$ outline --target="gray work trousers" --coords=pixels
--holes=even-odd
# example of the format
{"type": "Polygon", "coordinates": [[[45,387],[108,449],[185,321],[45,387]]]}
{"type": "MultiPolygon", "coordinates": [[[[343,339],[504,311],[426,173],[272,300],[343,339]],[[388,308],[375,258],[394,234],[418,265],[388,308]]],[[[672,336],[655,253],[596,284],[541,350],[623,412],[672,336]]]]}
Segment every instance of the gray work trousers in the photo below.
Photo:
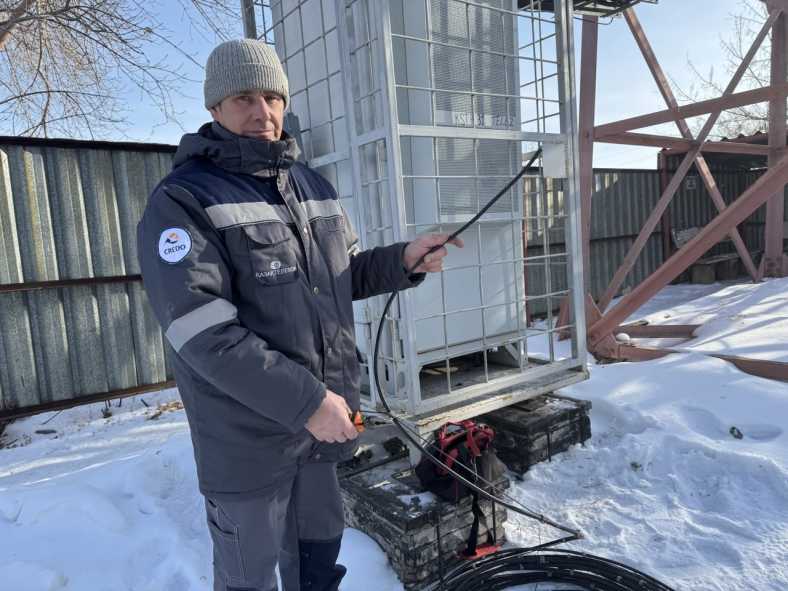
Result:
{"type": "MultiPolygon", "coordinates": [[[[344,571],[331,575],[344,527],[344,519],[335,463],[305,463],[296,466],[291,476],[282,477],[268,490],[253,498],[238,500],[217,499],[206,496],[205,500],[208,524],[213,542],[214,556],[214,591],[277,591],[275,568],[278,563],[284,591],[304,591],[308,589],[321,589],[319,584],[308,581],[303,584],[306,570],[317,571],[314,580],[336,577],[336,586],[344,571]],[[324,556],[328,553],[334,556],[327,559],[330,565],[310,565],[311,555],[324,556]]],[[[337,588],[327,584],[324,588],[337,588]]]]}

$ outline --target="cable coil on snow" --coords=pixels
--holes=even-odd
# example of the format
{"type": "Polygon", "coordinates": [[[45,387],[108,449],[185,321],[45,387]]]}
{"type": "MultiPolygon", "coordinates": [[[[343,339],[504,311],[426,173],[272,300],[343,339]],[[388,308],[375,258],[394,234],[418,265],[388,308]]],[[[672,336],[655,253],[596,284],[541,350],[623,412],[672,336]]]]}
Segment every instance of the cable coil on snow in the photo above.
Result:
{"type": "Polygon", "coordinates": [[[519,586],[539,583],[564,584],[588,591],[673,591],[670,587],[645,574],[623,564],[607,559],[580,552],[561,549],[551,549],[548,553],[514,548],[499,551],[489,556],[460,566],[430,587],[430,591],[497,591],[519,586]]]}

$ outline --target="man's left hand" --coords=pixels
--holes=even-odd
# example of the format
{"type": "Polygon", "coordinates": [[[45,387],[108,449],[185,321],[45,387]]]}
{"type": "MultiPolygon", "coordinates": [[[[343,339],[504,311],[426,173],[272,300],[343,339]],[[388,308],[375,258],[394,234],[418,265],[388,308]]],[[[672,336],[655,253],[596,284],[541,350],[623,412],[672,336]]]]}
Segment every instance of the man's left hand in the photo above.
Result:
{"type": "MultiPolygon", "coordinates": [[[[404,251],[403,258],[403,263],[406,269],[410,269],[419,259],[433,247],[443,244],[448,238],[450,234],[427,234],[418,237],[409,243],[404,251]]],[[[445,247],[441,247],[434,252],[429,253],[419,266],[410,273],[440,272],[442,269],[443,259],[447,256],[448,252],[445,247]]],[[[464,245],[463,241],[458,237],[447,243],[460,248],[464,245]]]]}

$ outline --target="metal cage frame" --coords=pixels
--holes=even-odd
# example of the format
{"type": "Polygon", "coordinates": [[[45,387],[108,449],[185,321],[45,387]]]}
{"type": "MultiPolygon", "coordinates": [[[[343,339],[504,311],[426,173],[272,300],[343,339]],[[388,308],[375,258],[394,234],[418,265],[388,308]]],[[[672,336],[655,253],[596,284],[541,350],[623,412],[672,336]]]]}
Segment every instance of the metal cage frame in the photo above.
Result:
{"type": "MultiPolygon", "coordinates": [[[[543,146],[545,154],[536,175],[529,176],[540,197],[546,198],[545,168],[556,170],[555,177],[563,177],[563,216],[539,212],[533,217],[542,231],[547,254],[529,259],[524,251],[521,259],[524,277],[529,260],[546,268],[546,281],[549,288],[552,256],[564,256],[567,290],[547,294],[545,328],[538,330],[520,326],[520,309],[516,310],[518,333],[513,351],[520,365],[498,377],[491,377],[488,368],[488,351],[483,328],[484,379],[474,384],[452,389],[452,370],[447,333],[446,291],[442,286],[445,356],[439,359],[444,362],[448,392],[428,398],[422,390],[422,365],[417,345],[418,304],[413,289],[399,294],[399,307],[387,316],[381,359],[381,375],[388,375],[386,397],[393,409],[421,432],[431,431],[445,421],[471,417],[586,379],[585,301],[583,295],[582,254],[574,64],[573,9],[571,1],[556,0],[553,14],[544,13],[541,0],[535,1],[528,14],[517,8],[517,0],[499,0],[505,7],[493,7],[490,0],[451,0],[456,4],[509,14],[515,20],[526,17],[538,22],[554,22],[555,31],[538,41],[555,43],[555,77],[558,110],[535,120],[537,131],[523,131],[523,118],[514,130],[436,125],[401,124],[397,108],[397,92],[409,86],[397,83],[393,40],[404,36],[392,32],[389,2],[382,0],[274,0],[263,5],[263,39],[276,42],[276,31],[283,32],[287,16],[307,5],[334,12],[337,42],[340,55],[347,149],[316,155],[307,147],[310,167],[319,168],[350,160],[355,220],[370,220],[370,201],[363,198],[375,184],[374,194],[392,198],[379,200],[378,205],[388,204],[389,212],[377,212],[385,223],[371,229],[360,223],[360,240],[364,249],[387,242],[409,240],[419,224],[407,220],[401,138],[465,139],[475,142],[489,140],[513,142],[517,146],[543,146]],[[553,217],[564,223],[566,253],[550,254],[547,219],[553,217]],[[527,339],[539,334],[549,340],[548,362],[533,363],[527,357],[527,339]],[[368,47],[372,79],[363,79],[366,94],[354,94],[361,83],[353,78],[354,62],[368,47]],[[572,353],[567,359],[555,360],[552,337],[563,329],[572,333],[572,353]],[[571,317],[558,327],[551,302],[572,295],[571,317]],[[355,110],[379,99],[383,118],[371,126],[355,110]],[[366,11],[369,36],[355,47],[353,27],[361,26],[352,11],[366,11]],[[386,161],[376,160],[376,178],[367,178],[362,166],[365,158],[382,156],[386,161]],[[548,116],[557,119],[557,132],[545,131],[548,116]]],[[[379,296],[356,308],[357,320],[367,341],[367,352],[384,304],[379,296]]],[[[365,403],[379,407],[379,395],[371,385],[365,403]]],[[[535,70],[533,82],[536,101],[540,100],[537,86],[546,79],[535,70]]],[[[512,228],[528,219],[524,208],[521,217],[515,217],[512,197],[512,228]]],[[[518,76],[516,83],[519,95],[507,98],[523,101],[523,86],[518,76]]],[[[433,45],[428,23],[424,39],[417,40],[433,45]]],[[[278,48],[285,63],[294,52],[278,48]]],[[[417,89],[434,94],[442,90],[434,86],[417,89]]],[[[430,0],[417,3],[425,8],[430,19],[430,0]]],[[[336,130],[333,108],[327,124],[336,130]]],[[[523,281],[523,311],[529,302],[523,281]]],[[[481,225],[476,229],[481,257],[481,225]]],[[[519,37],[514,36],[519,54],[521,50],[519,37]]],[[[522,185],[512,195],[523,195],[522,185]]],[[[481,273],[479,269],[479,287],[483,290],[481,273]]],[[[367,363],[370,385],[372,367],[367,363]]],[[[439,214],[438,225],[446,224],[439,214]]],[[[327,72],[326,80],[337,73],[327,72]]],[[[495,342],[506,349],[507,343],[495,342]]]]}

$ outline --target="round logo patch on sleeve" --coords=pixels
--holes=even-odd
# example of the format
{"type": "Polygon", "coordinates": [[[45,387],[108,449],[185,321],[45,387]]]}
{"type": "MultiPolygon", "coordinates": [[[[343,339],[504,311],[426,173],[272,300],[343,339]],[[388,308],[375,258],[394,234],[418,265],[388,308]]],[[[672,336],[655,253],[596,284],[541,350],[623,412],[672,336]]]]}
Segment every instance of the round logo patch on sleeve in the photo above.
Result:
{"type": "Polygon", "coordinates": [[[192,242],[190,234],[185,228],[173,227],[163,231],[159,239],[158,246],[158,252],[161,259],[166,262],[172,264],[177,263],[184,259],[189,253],[192,247],[192,242]]]}

